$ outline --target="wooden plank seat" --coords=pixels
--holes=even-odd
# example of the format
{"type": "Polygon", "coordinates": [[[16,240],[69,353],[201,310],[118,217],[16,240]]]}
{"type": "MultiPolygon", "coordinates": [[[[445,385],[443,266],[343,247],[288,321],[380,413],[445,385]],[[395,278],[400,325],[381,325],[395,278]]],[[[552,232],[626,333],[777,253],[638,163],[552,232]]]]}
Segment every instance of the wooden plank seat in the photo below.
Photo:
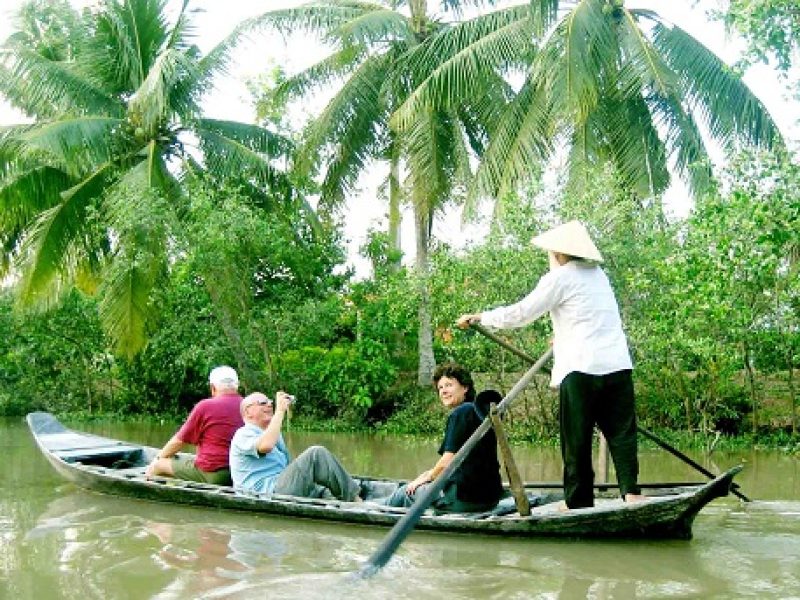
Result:
{"type": "Polygon", "coordinates": [[[66,450],[71,450],[101,448],[115,446],[128,446],[125,443],[100,437],[95,437],[84,435],[78,435],[71,433],[59,433],[40,436],[40,440],[46,447],[49,451],[56,452],[66,450]]]}
{"type": "Polygon", "coordinates": [[[87,447],[72,448],[54,451],[53,454],[68,462],[84,462],[110,464],[116,460],[131,460],[141,455],[142,451],[141,447],[121,444],[115,445],[110,445],[106,444],[105,446],[87,447]]]}

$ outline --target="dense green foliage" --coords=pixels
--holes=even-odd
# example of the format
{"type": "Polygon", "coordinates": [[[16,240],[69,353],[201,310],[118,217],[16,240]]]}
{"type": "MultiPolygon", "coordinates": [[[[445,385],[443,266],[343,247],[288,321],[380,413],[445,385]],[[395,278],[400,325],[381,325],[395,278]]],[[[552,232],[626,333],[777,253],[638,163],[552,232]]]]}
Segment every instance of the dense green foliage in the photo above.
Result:
{"type": "Polygon", "coordinates": [[[800,9],[794,0],[731,0],[724,11],[715,11],[716,15],[725,22],[727,26],[742,35],[748,44],[746,62],[774,60],[783,72],[788,72],[796,62],[800,51],[800,9]]]}
{"type": "MultiPolygon", "coordinates": [[[[530,245],[531,233],[577,217],[590,225],[618,297],[636,366],[640,418],[656,429],[707,439],[714,432],[770,437],[781,444],[798,431],[798,371],[800,365],[800,168],[783,152],[739,151],[717,182],[707,181],[687,218],[668,219],[658,194],[642,192],[642,182],[656,172],[635,171],[631,165],[646,156],[667,159],[660,141],[640,153],[613,130],[599,127],[606,105],[586,90],[611,80],[591,80],[585,72],[565,91],[573,99],[544,130],[553,135],[583,125],[584,143],[554,191],[543,183],[544,163],[507,165],[512,179],[526,183],[502,188],[486,239],[457,250],[425,237],[426,269],[400,268],[391,233],[374,232],[362,252],[373,262],[370,278],[356,281],[347,268],[336,212],[311,210],[304,197],[314,169],[273,170],[289,139],[301,142],[298,164],[320,158],[328,193],[344,197],[369,159],[426,161],[409,114],[421,96],[390,77],[412,64],[397,62],[394,50],[414,57],[439,118],[456,108],[458,94],[488,83],[459,79],[453,95],[437,95],[436,76],[451,70],[459,78],[470,70],[459,58],[480,56],[481,39],[502,28],[502,17],[483,19],[461,27],[419,31],[420,24],[387,10],[365,21],[354,48],[346,45],[351,25],[377,10],[372,4],[320,2],[316,12],[273,13],[285,23],[323,16],[343,44],[333,70],[369,65],[372,42],[380,43],[383,25],[414,34],[413,44],[401,35],[372,73],[375,82],[387,77],[378,106],[356,105],[359,69],[323,117],[300,134],[281,119],[282,101],[269,86],[303,86],[279,73],[258,91],[261,120],[287,137],[273,137],[266,128],[232,125],[212,138],[218,143],[204,168],[186,153],[166,188],[127,176],[143,157],[134,148],[150,148],[147,165],[178,157],[178,137],[161,138],[156,133],[176,122],[205,126],[194,103],[205,89],[192,48],[164,40],[151,48],[161,49],[187,69],[171,99],[178,103],[151,122],[157,140],[135,146],[129,132],[114,142],[116,129],[66,149],[62,145],[32,150],[33,141],[50,139],[48,125],[83,118],[101,109],[75,103],[75,111],[58,112],[62,96],[46,111],[42,89],[30,80],[45,64],[53,88],[88,94],[66,71],[76,78],[97,67],[91,35],[114,36],[104,27],[127,2],[104,3],[105,10],[80,17],[67,4],[51,2],[6,50],[0,84],[8,97],[39,108],[29,129],[12,126],[0,137],[0,239],[10,283],[31,291],[31,273],[43,284],[56,282],[62,303],[44,314],[18,312],[11,289],[0,296],[0,415],[41,409],[76,415],[183,416],[207,391],[206,375],[215,364],[229,363],[239,370],[246,391],[282,389],[299,396],[292,423],[389,431],[438,432],[444,414],[431,389],[417,387],[421,338],[428,336],[436,361],[459,360],[475,373],[479,384],[507,392],[527,365],[479,335],[453,327],[460,314],[516,301],[529,291],[547,267],[545,254],[530,245]],[[107,149],[114,168],[101,194],[82,196],[76,220],[65,220],[65,230],[41,228],[78,194],[46,186],[47,195],[37,197],[28,186],[41,168],[65,170],[56,183],[73,186],[92,176],[99,156],[73,156],[78,148],[107,149]],[[55,235],[50,258],[30,253],[31,241],[55,235]],[[109,323],[136,327],[136,343],[120,346],[122,337],[109,323]],[[349,132],[353,146],[335,145],[337,131],[349,132]],[[442,56],[418,51],[431,38],[442,56]],[[430,329],[421,328],[420,305],[427,306],[430,329]],[[366,122],[347,121],[356,113],[380,130],[363,130],[366,122]],[[71,38],[76,29],[89,35],[88,42],[71,38]],[[25,78],[11,81],[9,63],[25,78]],[[574,185],[577,167],[586,185],[574,185]],[[392,128],[392,113],[404,125],[392,128]]],[[[527,440],[553,439],[558,428],[555,395],[542,376],[517,402],[509,418],[512,437],[527,440]]],[[[107,98],[121,127],[137,114],[131,98],[157,97],[147,79],[128,81],[107,98]]],[[[552,333],[547,318],[506,337],[531,355],[542,354],[552,333]]],[[[692,137],[693,125],[673,123],[675,153],[696,174],[708,170],[704,152],[676,149],[692,137]]],[[[440,165],[450,179],[442,194],[428,200],[462,199],[456,155],[472,159],[465,146],[440,165]]],[[[716,105],[719,94],[706,108],[721,137],[732,143],[742,125],[716,105]]],[[[631,35],[646,14],[619,7],[603,12],[600,0],[578,2],[580,10],[600,10],[604,20],[630,18],[631,35]]],[[[129,0],[152,19],[154,33],[170,31],[158,17],[164,4],[154,0],[129,0]]],[[[706,82],[710,88],[670,87],[673,100],[714,88],[714,81],[731,83],[730,72],[706,82]]],[[[644,43],[646,49],[679,52],[666,38],[644,43]]],[[[532,97],[510,103],[512,118],[535,118],[520,111],[532,97]]],[[[525,22],[516,11],[501,13],[523,31],[537,23],[525,22]]],[[[629,101],[650,88],[631,75],[629,101]]],[[[598,49],[613,53],[621,38],[600,37],[598,49]]],[[[560,61],[558,47],[531,74],[560,61]]],[[[413,195],[421,170],[400,186],[413,195]]],[[[667,180],[650,181],[650,191],[661,191],[667,180]]],[[[737,88],[740,102],[750,102],[749,92],[737,88]]],[[[510,116],[504,127],[524,131],[510,116]]],[[[431,212],[420,223],[426,237],[431,212]]],[[[587,28],[586,14],[571,17],[587,28]]]]}
{"type": "MultiPolygon", "coordinates": [[[[183,414],[206,392],[205,375],[213,364],[236,361],[202,279],[193,274],[207,260],[219,265],[219,251],[241,253],[222,262],[241,270],[233,282],[248,299],[235,318],[242,342],[266,390],[283,388],[298,394],[297,421],[334,422],[340,427],[380,426],[393,431],[433,431],[443,418],[431,392],[414,387],[416,314],[412,271],[379,268],[371,279],[347,285],[331,272],[341,259],[335,237],[324,244],[296,244],[294,226],[249,219],[231,193],[222,231],[239,235],[213,235],[189,249],[159,299],[162,323],[145,350],[133,361],[113,357],[99,326],[93,302],[75,293],[61,310],[42,317],[13,316],[7,296],[3,306],[5,388],[0,407],[6,414],[41,408],[63,412],[117,412],[123,414],[183,414]],[[270,270],[254,259],[268,250],[249,245],[272,244],[270,270]]],[[[800,203],[792,192],[800,183],[800,168],[773,156],[745,155],[730,168],[724,193],[705,198],[685,221],[665,222],[659,206],[640,206],[635,220],[625,203],[634,201],[600,173],[597,196],[566,198],[559,208],[600,228],[607,269],[617,291],[635,359],[640,416],[650,426],[691,432],[756,433],[797,429],[797,371],[800,360],[800,288],[797,275],[800,241],[800,203]]],[[[536,195],[515,201],[483,242],[458,252],[441,245],[432,254],[432,298],[436,360],[459,360],[478,373],[478,382],[508,390],[525,365],[476,334],[455,329],[452,322],[462,312],[510,302],[526,294],[546,267],[545,256],[528,244],[528,233],[560,217],[536,195]]],[[[542,379],[520,399],[512,416],[512,435],[526,439],[546,439],[556,432],[555,396],[542,379]]],[[[546,318],[507,337],[531,355],[544,352],[550,332],[546,318]]],[[[201,206],[203,191],[194,194],[201,206]]]]}
{"type": "Polygon", "coordinates": [[[232,181],[245,191],[252,205],[269,211],[293,198],[293,189],[275,160],[286,156],[292,146],[285,138],[257,125],[205,118],[201,103],[217,74],[226,70],[229,53],[241,36],[235,30],[203,57],[195,44],[186,2],[172,22],[167,17],[166,0],[106,1],[80,14],[65,1],[35,0],[23,9],[18,32],[8,38],[0,49],[0,93],[35,121],[3,128],[0,135],[0,243],[3,247],[0,276],[15,275],[15,290],[20,304],[31,309],[51,309],[75,286],[97,292],[101,322],[117,352],[131,357],[143,348],[160,315],[153,298],[169,273],[174,244],[184,242],[185,216],[190,213],[187,183],[202,175],[218,185],[232,181]]]}

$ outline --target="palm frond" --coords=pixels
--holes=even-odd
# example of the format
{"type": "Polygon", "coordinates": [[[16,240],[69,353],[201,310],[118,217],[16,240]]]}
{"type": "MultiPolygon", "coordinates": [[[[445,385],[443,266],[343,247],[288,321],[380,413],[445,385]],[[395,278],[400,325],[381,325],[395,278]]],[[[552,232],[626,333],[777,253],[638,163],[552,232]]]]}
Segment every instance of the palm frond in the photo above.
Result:
{"type": "MultiPolygon", "coordinates": [[[[452,111],[445,120],[445,126],[450,130],[445,132],[448,140],[446,157],[450,166],[448,170],[450,178],[448,184],[449,200],[457,202],[465,198],[467,190],[471,187],[474,176],[472,166],[472,152],[467,142],[468,138],[461,115],[456,111],[452,111]]],[[[470,219],[474,217],[473,206],[466,202],[462,215],[464,219],[470,219]]]]}
{"type": "MultiPolygon", "coordinates": [[[[136,190],[141,194],[155,194],[165,198],[173,204],[180,198],[179,184],[169,171],[164,160],[165,154],[156,141],[150,141],[144,149],[142,159],[125,170],[114,185],[114,188],[124,188],[136,190]]],[[[138,207],[142,202],[131,202],[132,207],[138,207]]]]}
{"type": "Polygon", "coordinates": [[[94,169],[96,165],[110,161],[113,156],[113,131],[122,124],[118,118],[85,116],[40,123],[26,131],[19,138],[26,144],[49,154],[68,168],[69,174],[80,177],[88,170],[94,169]]]}
{"type": "Polygon", "coordinates": [[[570,167],[569,187],[576,191],[592,186],[590,179],[606,163],[612,164],[619,182],[639,198],[645,198],[660,195],[668,187],[669,175],[666,165],[666,150],[653,124],[651,115],[645,101],[639,96],[621,99],[606,96],[582,126],[574,131],[568,163],[570,167]]]}
{"type": "MultiPolygon", "coordinates": [[[[322,150],[329,144],[341,146],[340,140],[348,139],[348,143],[354,144],[353,152],[357,153],[368,146],[380,136],[388,116],[387,99],[383,96],[382,89],[394,62],[396,54],[390,51],[383,55],[372,56],[363,62],[326,106],[310,127],[298,157],[297,168],[302,173],[308,173],[320,158],[322,150]]],[[[345,153],[339,151],[340,157],[345,153]]],[[[351,152],[347,148],[344,152],[351,152]]]]}
{"type": "Polygon", "coordinates": [[[622,9],[622,17],[618,30],[620,48],[622,52],[620,59],[621,63],[619,71],[618,86],[623,96],[628,97],[641,94],[650,90],[662,96],[672,95],[676,92],[677,80],[676,75],[664,61],[660,54],[647,37],[644,31],[639,25],[636,12],[622,9]]]}
{"type": "Polygon", "coordinates": [[[557,20],[561,0],[529,0],[531,23],[534,39],[539,40],[543,39],[548,31],[557,20]]]}
{"type": "Polygon", "coordinates": [[[447,108],[467,98],[481,95],[481,84],[495,73],[511,64],[521,64],[523,57],[531,53],[533,33],[530,26],[530,14],[528,6],[517,6],[474,19],[442,32],[408,55],[409,67],[413,74],[409,79],[421,81],[392,117],[392,125],[401,130],[414,121],[414,115],[422,108],[447,108]]]}
{"type": "Polygon", "coordinates": [[[492,133],[498,125],[510,101],[516,94],[504,79],[496,74],[489,76],[483,85],[484,89],[482,94],[465,100],[456,107],[456,113],[467,137],[472,152],[478,157],[482,156],[491,138],[492,133]]]}
{"type": "Polygon", "coordinates": [[[67,114],[91,114],[117,116],[124,114],[124,107],[122,103],[89,79],[77,72],[71,64],[49,60],[28,49],[17,48],[10,50],[5,50],[0,53],[0,91],[13,105],[29,115],[44,119],[67,114]]]}
{"type": "Polygon", "coordinates": [[[676,169],[681,178],[686,181],[695,198],[709,191],[712,187],[714,178],[711,160],[709,156],[699,127],[691,113],[686,111],[678,98],[673,96],[662,98],[655,96],[648,99],[648,103],[653,107],[653,112],[657,115],[659,124],[665,128],[666,132],[665,144],[669,150],[676,169]]]}
{"type": "Polygon", "coordinates": [[[27,145],[22,139],[23,135],[35,127],[34,123],[21,125],[0,126],[0,182],[9,178],[13,178],[26,171],[42,164],[44,152],[27,145]]]}
{"type": "Polygon", "coordinates": [[[632,190],[638,198],[649,198],[659,196],[665,192],[670,182],[670,176],[667,168],[666,147],[660,138],[647,105],[641,95],[629,98],[625,98],[618,102],[611,98],[603,106],[598,115],[606,132],[605,139],[609,140],[610,155],[616,169],[627,189],[632,190]]]}
{"type": "Polygon", "coordinates": [[[534,59],[531,76],[545,83],[549,97],[559,98],[559,104],[563,105],[562,113],[579,125],[595,107],[602,95],[612,90],[607,82],[616,80],[618,51],[614,21],[602,12],[603,1],[598,0],[581,0],[576,7],[563,18],[545,40],[540,52],[534,59]]]}
{"type": "Polygon", "coordinates": [[[87,70],[100,78],[105,87],[121,97],[134,92],[142,85],[149,71],[170,39],[170,30],[164,15],[165,0],[127,0],[123,2],[105,3],[94,17],[94,34],[88,41],[83,62],[87,70]]]}
{"type": "Polygon", "coordinates": [[[331,54],[317,63],[293,76],[289,77],[273,91],[278,101],[289,100],[309,95],[316,91],[326,89],[357,68],[365,57],[365,49],[349,46],[339,51],[331,54]]]}
{"type": "MultiPolygon", "coordinates": [[[[346,199],[348,194],[354,191],[359,177],[373,157],[379,155],[385,132],[373,115],[362,111],[354,114],[350,120],[347,129],[341,131],[328,158],[324,177],[320,189],[320,206],[331,208],[339,207],[346,199]]],[[[311,152],[308,147],[305,152],[311,152]]]]}
{"type": "Polygon", "coordinates": [[[113,341],[117,353],[130,357],[134,356],[144,348],[149,337],[148,326],[158,317],[159,309],[150,301],[164,263],[155,263],[151,260],[132,260],[116,260],[110,268],[100,288],[100,296],[99,313],[102,325],[113,341]]]}
{"type": "Polygon", "coordinates": [[[192,23],[190,16],[187,11],[189,0],[183,0],[179,13],[165,46],[166,48],[171,49],[186,50],[188,47],[188,40],[193,36],[196,29],[192,23]]]}
{"type": "Polygon", "coordinates": [[[0,187],[0,231],[6,232],[10,229],[18,230],[27,226],[37,214],[56,205],[61,199],[60,193],[71,186],[71,180],[62,170],[48,166],[40,166],[23,172],[0,187]]]}
{"type": "Polygon", "coordinates": [[[134,125],[142,127],[147,136],[156,136],[159,128],[164,125],[172,114],[178,114],[185,118],[192,118],[200,113],[195,96],[199,93],[194,83],[200,75],[195,62],[182,51],[170,49],[160,53],[149,70],[145,79],[130,100],[129,105],[130,118],[134,125]]]}
{"type": "Polygon", "coordinates": [[[391,42],[399,42],[408,45],[414,43],[415,35],[406,16],[396,11],[383,7],[377,6],[370,10],[354,17],[332,29],[328,35],[328,39],[334,38],[344,47],[352,45],[359,46],[371,46],[375,44],[387,44],[391,42]]]}
{"type": "Polygon", "coordinates": [[[234,49],[247,38],[253,27],[251,21],[247,20],[238,25],[221,41],[198,61],[197,68],[199,75],[196,85],[203,91],[210,89],[213,80],[217,75],[227,74],[234,49]]]}
{"type": "Polygon", "coordinates": [[[18,299],[23,306],[45,309],[52,307],[66,290],[80,256],[84,240],[81,233],[89,221],[87,214],[88,209],[111,179],[111,165],[105,165],[83,181],[62,194],[62,202],[41,213],[32,227],[28,230],[17,261],[17,266],[22,275],[17,285],[18,299]]]}
{"type": "Polygon", "coordinates": [[[65,61],[73,59],[83,39],[87,37],[88,33],[81,20],[79,11],[70,5],[68,1],[54,2],[44,2],[30,1],[22,4],[17,12],[12,14],[12,20],[15,30],[4,43],[5,47],[14,47],[33,50],[48,60],[57,61],[65,61]]]}
{"type": "Polygon", "coordinates": [[[441,207],[454,181],[454,165],[449,156],[453,140],[448,120],[445,115],[428,110],[424,112],[420,117],[407,131],[405,137],[406,159],[413,192],[412,199],[419,210],[426,214],[432,215],[436,209],[441,207]]]}
{"type": "Polygon", "coordinates": [[[339,1],[333,0],[323,0],[310,2],[295,8],[277,10],[268,12],[250,19],[243,24],[243,28],[257,30],[266,26],[286,34],[292,34],[300,32],[319,34],[324,39],[333,31],[351,21],[371,12],[384,9],[382,5],[365,2],[339,1]]]}
{"type": "Polygon", "coordinates": [[[739,76],[719,58],[699,42],[677,26],[668,27],[658,22],[653,29],[653,43],[663,55],[665,61],[679,76],[679,83],[682,93],[688,100],[690,109],[699,111],[713,138],[729,149],[737,140],[749,144],[771,148],[782,145],[782,139],[776,124],[763,104],[744,83],[739,76]]]}
{"type": "Polygon", "coordinates": [[[288,156],[294,150],[292,141],[261,126],[231,121],[204,118],[197,121],[202,129],[215,132],[225,137],[243,144],[253,151],[258,152],[272,159],[288,156]]]}
{"type": "Polygon", "coordinates": [[[558,100],[548,97],[540,83],[528,79],[518,94],[507,107],[500,123],[495,131],[478,169],[471,194],[479,196],[485,195],[499,197],[515,187],[530,171],[531,166],[540,164],[550,156],[553,150],[552,145],[555,133],[554,106],[550,103],[558,100]]]}
{"type": "Polygon", "coordinates": [[[284,189],[288,186],[287,178],[279,169],[269,162],[273,157],[251,147],[252,139],[244,142],[226,135],[217,127],[206,128],[198,126],[193,130],[198,137],[205,162],[206,171],[214,177],[222,180],[229,179],[243,179],[252,178],[262,185],[284,189]]]}

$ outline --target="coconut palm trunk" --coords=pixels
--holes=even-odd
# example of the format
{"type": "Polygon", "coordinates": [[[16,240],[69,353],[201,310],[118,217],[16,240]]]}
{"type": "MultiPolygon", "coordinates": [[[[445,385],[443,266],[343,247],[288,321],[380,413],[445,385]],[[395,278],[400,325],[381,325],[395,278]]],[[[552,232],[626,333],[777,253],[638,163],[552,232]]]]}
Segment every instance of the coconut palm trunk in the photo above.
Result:
{"type": "Polygon", "coordinates": [[[423,202],[415,201],[414,207],[416,242],[415,274],[418,287],[419,302],[418,313],[418,371],[417,384],[422,387],[430,384],[436,366],[433,347],[431,300],[429,286],[429,238],[431,217],[423,202]]]}
{"type": "Polygon", "coordinates": [[[402,191],[399,176],[400,153],[396,142],[391,145],[390,154],[389,191],[389,211],[387,261],[391,272],[399,270],[402,255],[401,242],[401,225],[402,221],[401,210],[402,191]]]}

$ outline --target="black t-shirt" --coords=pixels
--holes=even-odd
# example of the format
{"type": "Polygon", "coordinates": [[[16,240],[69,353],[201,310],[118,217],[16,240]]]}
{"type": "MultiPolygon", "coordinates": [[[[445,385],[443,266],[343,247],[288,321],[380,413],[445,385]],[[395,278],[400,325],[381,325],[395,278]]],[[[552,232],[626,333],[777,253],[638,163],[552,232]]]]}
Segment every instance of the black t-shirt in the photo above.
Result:
{"type": "MultiPolygon", "coordinates": [[[[497,445],[495,433],[490,429],[470,452],[463,463],[453,474],[450,481],[457,486],[456,497],[460,500],[470,502],[497,502],[503,493],[497,453],[497,445]]],[[[448,418],[443,441],[438,451],[440,455],[446,452],[456,453],[480,425],[483,420],[477,413],[472,402],[465,402],[453,410],[448,418]]]]}

